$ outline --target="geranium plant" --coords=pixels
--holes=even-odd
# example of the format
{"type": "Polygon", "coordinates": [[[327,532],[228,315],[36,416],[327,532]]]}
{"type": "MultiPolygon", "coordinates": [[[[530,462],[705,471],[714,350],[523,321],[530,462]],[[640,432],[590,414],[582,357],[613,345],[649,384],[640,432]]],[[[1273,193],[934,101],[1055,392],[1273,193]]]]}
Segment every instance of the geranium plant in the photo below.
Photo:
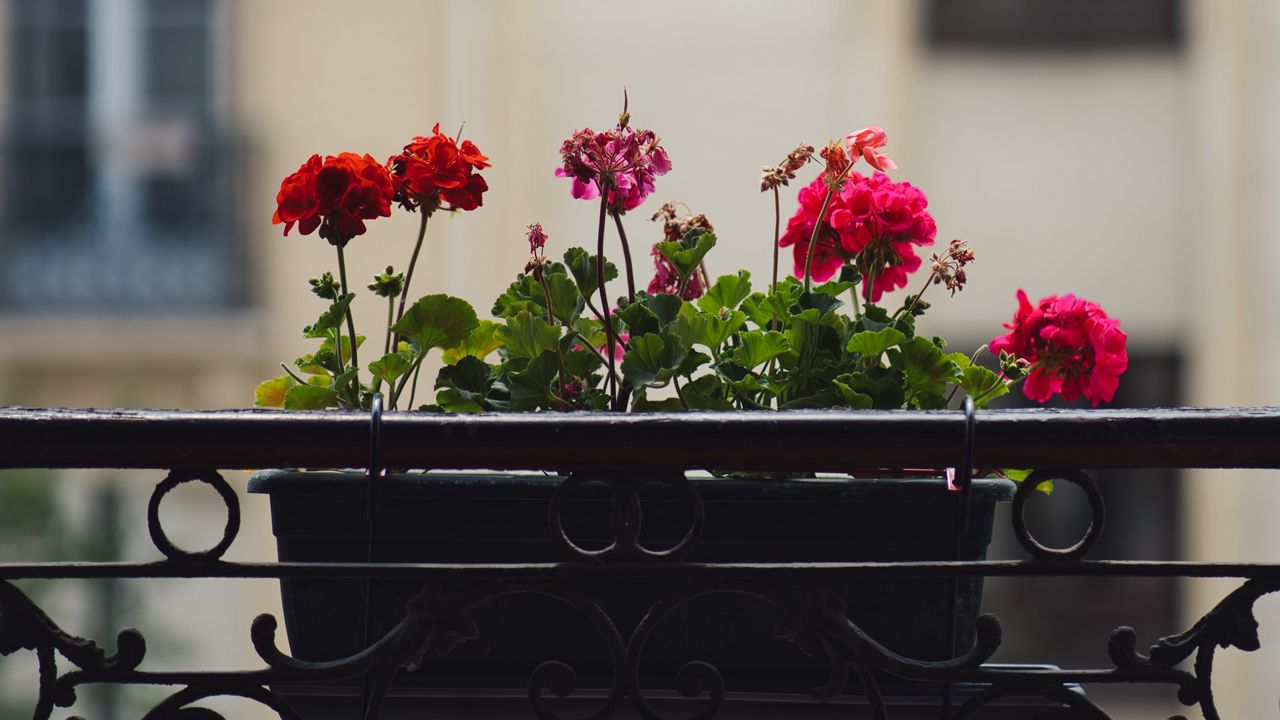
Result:
{"type": "Polygon", "coordinates": [[[574,131],[560,146],[561,164],[553,174],[568,181],[570,197],[596,203],[595,248],[571,247],[554,257],[547,251],[553,242],[540,223],[527,226],[528,262],[482,320],[466,300],[436,293],[409,302],[413,274],[432,214],[478,210],[488,187],[481,173],[490,163],[474,144],[439,133],[416,138],[383,164],[366,155],[314,156],[281,183],[275,222],[306,235],[316,231],[336,249],[338,280],[328,273],[311,280],[312,291],[329,305],[303,332],[319,346],[258,387],[256,404],[289,408],[368,407],[373,393],[382,392],[390,408],[454,412],[608,410],[650,411],[818,408],[938,409],[957,405],[966,394],[981,408],[1022,382],[1025,395],[1035,401],[1083,396],[1094,405],[1111,400],[1127,363],[1124,332],[1097,305],[1069,295],[1046,297],[1034,306],[1021,289],[1009,331],[972,355],[950,351],[942,338],[917,335],[917,320],[930,306],[922,297],[937,284],[953,295],[964,288],[974,254],[965,241],[953,240],[926,260],[917,253],[935,244],[937,230],[923,191],[886,175],[897,168],[885,153],[886,135],[879,127],[864,128],[818,150],[803,144],[761,174],[760,189],[774,196],[773,276],[758,288],[746,270],[711,278],[706,260],[718,241],[711,221],[680,203],[667,203],[651,214],[662,236],[647,251],[655,266],[652,280],[640,290],[624,220],[644,204],[673,164],[655,132],[634,127],[626,108],[611,129],[574,131]],[[366,286],[386,303],[386,321],[370,353],[353,321],[344,250],[374,219],[390,215],[393,204],[420,215],[419,231],[402,274],[389,266],[366,286]],[[798,207],[782,231],[782,191],[811,163],[818,175],[798,190],[798,207]],[[434,399],[418,400],[421,369],[431,351],[439,351],[443,366],[433,381],[434,399]],[[793,251],[792,276],[779,278],[779,249],[793,251]],[[917,290],[887,305],[888,294],[907,287],[917,275],[917,290]],[[610,295],[610,282],[625,283],[625,294],[610,295]],[[616,256],[607,241],[611,224],[618,242],[616,256]],[[987,348],[994,355],[990,367],[979,360],[987,348]]]}

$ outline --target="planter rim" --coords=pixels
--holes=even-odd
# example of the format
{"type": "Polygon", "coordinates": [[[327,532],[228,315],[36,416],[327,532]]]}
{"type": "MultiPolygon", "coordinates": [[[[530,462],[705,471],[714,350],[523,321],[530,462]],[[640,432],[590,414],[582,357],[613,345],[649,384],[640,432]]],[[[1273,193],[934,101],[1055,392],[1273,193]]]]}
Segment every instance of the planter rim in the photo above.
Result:
{"type": "MultiPolygon", "coordinates": [[[[959,498],[949,490],[941,477],[894,477],[882,478],[824,477],[791,479],[749,480],[695,474],[688,477],[704,498],[709,500],[728,495],[740,495],[744,488],[763,501],[782,501],[801,490],[809,501],[816,495],[828,497],[832,500],[920,501],[959,498]]],[[[498,490],[511,494],[544,497],[563,483],[567,476],[532,472],[482,472],[428,471],[388,475],[379,479],[379,496],[383,498],[460,497],[473,495],[480,499],[490,497],[498,490]]],[[[247,491],[257,494],[364,498],[368,489],[363,471],[305,471],[293,469],[270,469],[252,473],[247,491]]],[[[1005,502],[1013,499],[1018,485],[1004,478],[973,478],[971,487],[972,497],[976,501],[1005,502]]],[[[577,474],[605,479],[610,473],[590,472],[577,474]]],[[[664,473],[648,472],[641,475],[662,478],[664,473]]],[[[583,491],[589,493],[592,487],[604,487],[588,485],[583,491]]]]}

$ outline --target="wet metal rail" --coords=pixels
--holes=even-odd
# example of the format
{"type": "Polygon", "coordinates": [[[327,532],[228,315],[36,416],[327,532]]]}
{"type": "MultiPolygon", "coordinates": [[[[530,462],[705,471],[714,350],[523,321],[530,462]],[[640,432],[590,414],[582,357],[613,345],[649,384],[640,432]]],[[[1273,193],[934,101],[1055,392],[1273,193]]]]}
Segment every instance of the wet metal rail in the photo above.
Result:
{"type": "MultiPolygon", "coordinates": [[[[1087,469],[1112,467],[1280,468],[1280,409],[1174,409],[1117,411],[851,412],[476,415],[386,414],[375,412],[175,411],[0,409],[0,468],[150,468],[170,471],[154,489],[147,510],[149,536],[164,561],[0,563],[0,655],[33,652],[40,693],[32,717],[49,719],[57,707],[75,707],[76,687],[105,683],[166,685],[172,692],[147,718],[189,717],[202,699],[218,696],[247,697],[288,720],[301,719],[287,689],[349,680],[361,686],[359,716],[378,717],[399,673],[431,651],[443,656],[481,631],[465,620],[482,603],[517,593],[549,596],[577,610],[601,636],[612,678],[569,717],[604,720],[626,710],[649,720],[712,719],[726,707],[726,683],[717,667],[691,659],[673,681],[694,711],[674,715],[641,686],[640,659],[653,628],[695,598],[726,592],[749,596],[778,612],[779,634],[829,662],[829,680],[794,707],[857,695],[876,720],[899,716],[885,687],[918,684],[938,696],[931,717],[955,720],[976,717],[1005,698],[1035,696],[1058,708],[1043,717],[1109,718],[1077,685],[1127,683],[1167,685],[1181,702],[1216,720],[1212,671],[1218,648],[1258,649],[1253,603],[1280,588],[1280,564],[1096,561],[1086,556],[1107,519],[1102,498],[1087,469]],[[547,470],[566,476],[546,512],[551,536],[563,551],[563,562],[377,563],[373,553],[377,533],[370,515],[369,562],[229,562],[221,559],[241,530],[240,499],[217,471],[262,467],[355,468],[365,473],[370,510],[384,468],[547,470]],[[751,471],[845,471],[849,469],[956,468],[957,544],[975,468],[1036,467],[1014,496],[1013,533],[1031,558],[1023,561],[969,561],[734,563],[688,562],[682,556],[698,541],[703,521],[702,498],[682,471],[720,467],[751,471]],[[1190,628],[1140,651],[1133,628],[1119,627],[1106,642],[1111,666],[1064,670],[1012,668],[986,664],[1003,639],[999,619],[986,614],[975,621],[972,641],[943,660],[920,660],[892,652],[852,621],[825,584],[833,579],[865,576],[950,578],[1072,576],[1235,578],[1243,582],[1190,628]],[[136,629],[120,630],[113,655],[95,641],[68,634],[12,581],[40,578],[356,578],[369,582],[396,578],[421,582],[421,590],[389,633],[368,636],[364,648],[341,660],[318,662],[289,657],[276,646],[277,620],[266,614],[253,621],[249,637],[265,668],[208,672],[142,670],[146,641],[136,629]],[[1093,524],[1075,547],[1045,548],[1026,529],[1023,506],[1042,480],[1075,483],[1090,500],[1093,524]],[[169,541],[157,511],[165,493],[188,481],[209,485],[226,505],[226,526],[217,544],[203,551],[181,550],[169,541]],[[570,540],[559,519],[562,496],[575,489],[575,471],[611,472],[613,545],[587,551],[570,540]],[[643,473],[657,473],[690,508],[691,528],[674,547],[654,552],[638,540],[643,473]],[[680,590],[654,604],[626,637],[589,591],[594,583],[621,577],[673,581],[680,590]]],[[[577,681],[572,667],[550,659],[532,668],[527,683],[529,717],[558,720],[562,715],[552,696],[572,695],[577,681]]]]}

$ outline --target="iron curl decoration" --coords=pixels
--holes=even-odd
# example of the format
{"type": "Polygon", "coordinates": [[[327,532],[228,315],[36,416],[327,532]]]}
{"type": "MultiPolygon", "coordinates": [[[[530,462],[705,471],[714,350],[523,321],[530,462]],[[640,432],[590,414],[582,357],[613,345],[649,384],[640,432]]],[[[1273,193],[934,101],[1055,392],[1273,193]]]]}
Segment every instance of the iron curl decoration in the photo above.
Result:
{"type": "Polygon", "coordinates": [[[1154,674],[1171,671],[1194,654],[1193,673],[1178,672],[1182,677],[1178,692],[1178,700],[1187,706],[1199,705],[1205,720],[1222,720],[1215,702],[1212,684],[1213,665],[1217,648],[1236,648],[1246,652],[1257,651],[1261,646],[1258,630],[1259,625],[1253,611],[1255,603],[1263,596],[1280,591],[1280,578],[1254,578],[1247,581],[1221,601],[1185,632],[1162,638],[1150,647],[1146,656],[1135,650],[1135,634],[1132,628],[1122,627],[1113,632],[1109,648],[1110,655],[1119,668],[1139,673],[1154,674]]]}
{"type": "Polygon", "coordinates": [[[1061,704],[1066,707],[1044,710],[1033,715],[1029,720],[1113,720],[1104,711],[1082,694],[1063,685],[1049,682],[1037,683],[1018,682],[1005,684],[998,683],[982,690],[967,701],[951,716],[949,720],[967,720],[985,706],[999,699],[1016,694],[1021,696],[1036,695],[1061,704]]]}
{"type": "Polygon", "coordinates": [[[238,687],[228,686],[224,681],[204,686],[189,686],[173,694],[155,706],[143,716],[142,720],[227,720],[223,715],[207,708],[199,707],[189,707],[190,703],[213,697],[238,697],[252,700],[274,711],[281,720],[303,720],[302,716],[278,695],[265,687],[257,686],[238,687]]]}
{"type": "Polygon", "coordinates": [[[220,560],[238,535],[241,519],[238,497],[222,476],[214,470],[172,470],[166,478],[157,484],[149,500],[147,514],[148,530],[154,546],[169,560],[204,563],[220,560]],[[212,486],[227,507],[227,519],[219,542],[205,551],[193,552],[179,548],[172,543],[165,532],[159,517],[160,504],[166,494],[178,486],[188,482],[199,482],[212,486]]]}
{"type": "Polygon", "coordinates": [[[35,651],[37,660],[37,702],[33,714],[34,720],[47,720],[55,707],[70,707],[77,700],[75,689],[83,677],[95,675],[121,677],[136,669],[146,653],[145,639],[137,630],[125,629],[118,633],[116,640],[117,652],[111,656],[95,642],[69,634],[61,628],[21,591],[6,581],[0,581],[0,656],[7,656],[23,649],[35,651]],[[58,653],[79,669],[59,677],[57,666],[58,653]]]}
{"type": "Polygon", "coordinates": [[[1020,483],[1013,500],[1012,517],[1014,532],[1020,544],[1038,560],[1076,560],[1085,557],[1100,537],[1105,520],[1105,506],[1101,493],[1092,477],[1079,469],[1056,469],[1052,470],[1036,470],[1020,483]],[[1091,522],[1083,537],[1075,544],[1066,548],[1051,548],[1040,543],[1029,531],[1025,516],[1026,504],[1039,486],[1053,480],[1064,480],[1078,486],[1085,494],[1091,509],[1091,522]]]}
{"type": "Polygon", "coordinates": [[[639,475],[622,474],[596,475],[574,474],[567,478],[555,491],[548,510],[548,522],[553,539],[559,547],[574,558],[584,560],[605,560],[623,557],[645,560],[661,560],[678,558],[688,551],[700,536],[705,522],[705,510],[698,487],[681,472],[639,475]],[[679,541],[669,548],[658,550],[651,549],[640,542],[643,520],[642,502],[639,496],[640,488],[652,484],[667,485],[679,491],[692,512],[690,527],[679,541]],[[594,550],[581,547],[570,538],[564,527],[562,515],[565,501],[574,490],[592,482],[608,484],[611,494],[609,502],[612,539],[607,546],[594,550]]]}

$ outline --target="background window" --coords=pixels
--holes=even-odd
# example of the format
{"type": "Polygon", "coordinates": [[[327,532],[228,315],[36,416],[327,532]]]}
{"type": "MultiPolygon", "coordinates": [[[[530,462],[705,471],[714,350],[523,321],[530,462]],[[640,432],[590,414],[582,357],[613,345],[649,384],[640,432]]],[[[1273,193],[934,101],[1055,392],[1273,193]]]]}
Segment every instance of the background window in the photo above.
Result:
{"type": "Polygon", "coordinates": [[[0,166],[0,307],[13,311],[156,313],[204,311],[232,306],[240,298],[238,254],[232,240],[235,215],[231,179],[236,150],[222,114],[217,51],[221,2],[206,0],[10,0],[8,66],[12,79],[0,166]]]}

